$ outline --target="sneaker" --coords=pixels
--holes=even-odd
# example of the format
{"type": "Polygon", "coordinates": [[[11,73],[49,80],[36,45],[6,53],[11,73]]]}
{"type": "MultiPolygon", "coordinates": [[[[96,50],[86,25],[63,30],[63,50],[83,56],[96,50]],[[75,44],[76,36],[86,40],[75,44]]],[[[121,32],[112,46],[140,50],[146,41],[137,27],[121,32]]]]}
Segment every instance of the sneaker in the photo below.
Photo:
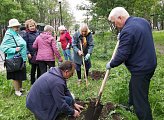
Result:
{"type": "Polygon", "coordinates": [[[23,94],[19,91],[15,91],[15,95],[20,96],[23,94]]]}

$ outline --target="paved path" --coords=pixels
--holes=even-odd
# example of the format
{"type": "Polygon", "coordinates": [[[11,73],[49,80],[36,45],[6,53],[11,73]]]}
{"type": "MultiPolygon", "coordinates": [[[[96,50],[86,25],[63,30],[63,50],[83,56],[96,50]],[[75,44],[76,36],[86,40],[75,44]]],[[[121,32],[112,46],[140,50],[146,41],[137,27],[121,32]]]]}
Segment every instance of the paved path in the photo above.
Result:
{"type": "Polygon", "coordinates": [[[5,70],[4,65],[4,61],[1,59],[3,58],[4,59],[4,53],[3,55],[2,51],[0,51],[0,72],[5,70]],[[2,55],[2,58],[1,57],[2,55]]]}

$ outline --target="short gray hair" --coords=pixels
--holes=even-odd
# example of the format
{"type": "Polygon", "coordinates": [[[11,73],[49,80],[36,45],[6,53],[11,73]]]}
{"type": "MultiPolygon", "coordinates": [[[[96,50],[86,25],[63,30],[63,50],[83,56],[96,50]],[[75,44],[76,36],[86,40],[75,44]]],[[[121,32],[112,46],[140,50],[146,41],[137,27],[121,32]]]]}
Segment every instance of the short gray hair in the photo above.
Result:
{"type": "Polygon", "coordinates": [[[118,18],[120,16],[127,17],[125,18],[129,17],[129,13],[124,9],[126,8],[120,7],[114,7],[116,8],[112,9],[109,15],[108,19],[110,22],[112,17],[118,18]]]}
{"type": "Polygon", "coordinates": [[[79,30],[80,28],[80,31],[85,28],[88,30],[89,29],[87,24],[83,23],[81,24],[79,30]]]}
{"type": "Polygon", "coordinates": [[[65,26],[64,25],[60,25],[62,26],[58,27],[59,31],[63,31],[66,30],[65,26]]]}
{"type": "Polygon", "coordinates": [[[45,32],[50,31],[54,31],[54,28],[52,26],[48,25],[47,24],[44,28],[44,30],[45,32]]]}

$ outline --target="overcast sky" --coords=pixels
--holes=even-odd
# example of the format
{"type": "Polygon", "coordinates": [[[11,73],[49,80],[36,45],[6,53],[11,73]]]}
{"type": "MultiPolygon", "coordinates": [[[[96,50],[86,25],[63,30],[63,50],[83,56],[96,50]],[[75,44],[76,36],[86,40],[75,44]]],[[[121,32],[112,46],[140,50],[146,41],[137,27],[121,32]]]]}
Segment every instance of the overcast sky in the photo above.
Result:
{"type": "Polygon", "coordinates": [[[82,19],[87,17],[86,16],[82,15],[86,13],[83,11],[77,10],[76,6],[79,5],[85,4],[89,4],[90,3],[86,0],[67,0],[70,5],[69,4],[70,9],[74,16],[77,21],[82,19]]]}

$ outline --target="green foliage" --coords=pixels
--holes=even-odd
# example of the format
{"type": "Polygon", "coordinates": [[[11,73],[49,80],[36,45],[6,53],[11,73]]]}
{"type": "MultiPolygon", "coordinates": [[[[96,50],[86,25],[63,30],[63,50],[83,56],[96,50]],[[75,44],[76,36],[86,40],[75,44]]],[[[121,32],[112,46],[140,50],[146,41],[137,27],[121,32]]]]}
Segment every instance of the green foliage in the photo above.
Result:
{"type": "Polygon", "coordinates": [[[164,77],[164,71],[163,73],[164,68],[162,66],[164,65],[163,60],[164,60],[164,56],[159,54],[158,53],[157,59],[158,57],[158,65],[155,73],[151,83],[150,88],[151,88],[149,94],[151,102],[152,110],[153,114],[156,115],[159,120],[161,120],[158,118],[162,118],[164,114],[164,90],[163,92],[164,87],[164,83],[162,81],[164,80],[163,75],[164,77]]]}
{"type": "Polygon", "coordinates": [[[164,37],[164,31],[154,31],[153,33],[153,37],[156,43],[160,45],[164,45],[164,39],[163,41],[164,37]]]}
{"type": "Polygon", "coordinates": [[[116,37],[112,34],[111,33],[109,34],[106,33],[108,32],[102,31],[100,33],[96,35],[95,40],[97,43],[96,45],[97,49],[94,49],[93,57],[99,59],[99,58],[103,58],[104,60],[108,60],[112,54],[113,50],[112,52],[111,49],[114,49],[116,42],[116,37]]]}
{"type": "Polygon", "coordinates": [[[6,80],[6,78],[5,73],[1,73],[0,82],[0,86],[3,86],[1,87],[0,88],[0,94],[3,96],[10,95],[12,91],[12,86],[11,82],[6,80]]]}
{"type": "Polygon", "coordinates": [[[92,13],[94,19],[95,13],[98,20],[99,17],[104,17],[106,20],[111,10],[115,7],[123,7],[128,11],[131,16],[136,16],[146,18],[147,20],[151,20],[153,15],[153,19],[156,20],[160,21],[162,25],[163,20],[164,16],[164,2],[161,0],[88,0],[90,1],[94,3],[94,4],[91,9],[92,9],[91,13],[92,13]]]}
{"type": "Polygon", "coordinates": [[[21,10],[21,6],[16,2],[14,2],[11,0],[1,0],[0,3],[1,3],[0,6],[0,12],[1,14],[0,19],[0,23],[6,24],[7,23],[9,19],[14,18],[20,18],[24,15],[22,13],[24,12],[21,10]]]}
{"type": "Polygon", "coordinates": [[[151,10],[152,6],[156,3],[154,2],[158,2],[154,0],[136,0],[134,8],[135,8],[135,9],[134,13],[135,11],[134,15],[139,17],[143,17],[149,20],[150,20],[150,19],[152,12],[151,10]]]}
{"type": "Polygon", "coordinates": [[[74,29],[74,30],[78,30],[80,26],[79,24],[75,24],[74,29]]]}
{"type": "MultiPolygon", "coordinates": [[[[133,16],[142,17],[146,19],[151,22],[153,22],[153,27],[157,27],[157,22],[160,22],[161,26],[161,29],[163,29],[164,12],[164,2],[161,0],[88,0],[94,3],[91,8],[91,12],[90,13],[93,17],[92,22],[89,23],[93,24],[90,26],[94,26],[99,32],[101,29],[98,25],[100,24],[100,26],[105,25],[103,26],[108,26],[108,22],[103,22],[99,22],[99,18],[103,18],[107,21],[108,21],[108,16],[111,10],[116,7],[123,7],[129,12],[130,16],[133,16]]],[[[107,30],[106,27],[105,30],[107,30]]]]}
{"type": "MultiPolygon", "coordinates": [[[[57,19],[59,23],[60,17],[60,13],[59,11],[55,12],[56,8],[59,8],[59,4],[57,0],[0,0],[0,14],[1,12],[0,20],[0,24],[2,24],[7,25],[9,20],[9,19],[13,18],[17,18],[21,23],[23,23],[28,19],[34,19],[36,22],[41,23],[49,24],[53,26],[54,26],[54,20],[57,19]]],[[[63,0],[62,7],[62,14],[64,22],[64,24],[68,27],[70,27],[72,19],[72,16],[69,12],[68,14],[68,3],[64,0],[63,0]]]]}

